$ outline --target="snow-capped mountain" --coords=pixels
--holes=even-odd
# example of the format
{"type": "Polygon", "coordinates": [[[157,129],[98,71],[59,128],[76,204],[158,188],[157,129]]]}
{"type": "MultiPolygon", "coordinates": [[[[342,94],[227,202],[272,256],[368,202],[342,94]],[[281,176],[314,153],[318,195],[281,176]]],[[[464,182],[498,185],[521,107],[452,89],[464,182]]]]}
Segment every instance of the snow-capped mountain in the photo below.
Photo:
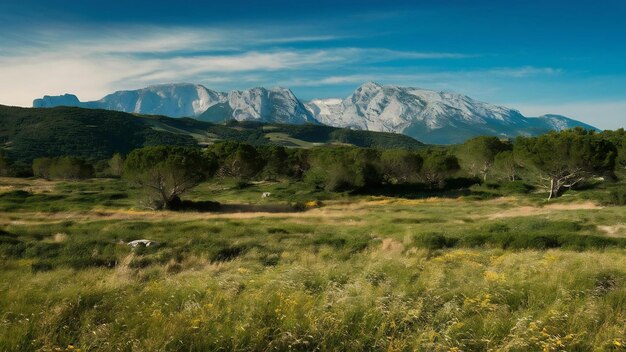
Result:
{"type": "Polygon", "coordinates": [[[547,115],[535,118],[526,117],[514,109],[484,103],[459,94],[368,82],[360,86],[347,99],[316,99],[304,104],[288,88],[254,88],[240,91],[218,92],[197,84],[176,84],[158,85],[136,90],[114,92],[97,101],[80,102],[75,95],[46,96],[33,102],[33,107],[74,106],[115,110],[133,113],[163,115],[174,117],[192,117],[203,121],[220,122],[227,120],[271,122],[296,124],[317,123],[338,127],[405,134],[424,142],[442,144],[457,143],[478,135],[492,135],[506,137],[514,137],[518,135],[536,135],[552,130],[560,130],[578,126],[590,129],[594,127],[559,115],[547,115]]]}
{"type": "Polygon", "coordinates": [[[302,103],[295,96],[291,90],[284,88],[276,88],[268,89],[260,87],[241,91],[233,91],[226,93],[212,90],[200,85],[183,83],[177,84],[156,85],[137,90],[120,91],[110,94],[99,100],[88,102],[80,102],[76,96],[69,94],[58,96],[47,96],[33,101],[33,107],[75,106],[89,108],[96,108],[142,114],[159,115],[174,117],[194,117],[202,120],[215,121],[221,121],[232,119],[241,121],[252,120],[299,124],[308,122],[317,123],[302,103]]]}
{"type": "Polygon", "coordinates": [[[550,130],[560,130],[579,126],[587,128],[594,128],[577,121],[556,115],[549,115],[537,118],[527,118],[515,110],[474,100],[464,95],[415,88],[390,85],[380,85],[369,81],[356,89],[354,93],[344,100],[336,99],[313,100],[306,104],[307,108],[320,123],[338,127],[398,133],[402,133],[428,143],[456,143],[477,135],[493,135],[505,137],[513,137],[519,135],[544,133],[550,130]]]}
{"type": "Polygon", "coordinates": [[[232,111],[232,118],[240,121],[251,120],[271,121],[275,122],[300,124],[310,122],[317,122],[308,111],[304,105],[296,97],[291,90],[284,88],[274,88],[270,89],[260,88],[252,88],[252,89],[241,91],[232,91],[228,93],[228,103],[232,111]]]}
{"type": "Polygon", "coordinates": [[[137,113],[143,114],[162,115],[173,117],[195,116],[202,113],[212,106],[226,100],[226,94],[208,89],[201,85],[189,84],[176,84],[174,85],[163,85],[151,86],[143,89],[127,91],[119,91],[108,95],[97,102],[87,103],[103,109],[137,113]]]}
{"type": "Polygon", "coordinates": [[[394,86],[382,86],[372,82],[368,82],[359,87],[352,95],[340,102],[335,99],[320,101],[313,101],[308,104],[309,109],[320,122],[332,125],[343,125],[355,128],[391,132],[401,132],[416,122],[421,122],[430,129],[438,129],[450,124],[455,120],[477,124],[485,124],[490,120],[495,120],[506,123],[522,116],[517,111],[476,101],[466,96],[450,93],[437,92],[423,89],[394,86]],[[324,114],[315,114],[314,112],[323,110],[324,114]]]}
{"type": "Polygon", "coordinates": [[[132,113],[163,115],[174,117],[195,116],[201,114],[211,106],[227,100],[227,94],[208,89],[200,85],[182,83],[178,84],[158,85],[136,90],[118,91],[108,95],[97,101],[81,102],[73,95],[67,94],[56,97],[45,96],[41,99],[34,99],[33,107],[73,106],[114,110],[132,113]]]}

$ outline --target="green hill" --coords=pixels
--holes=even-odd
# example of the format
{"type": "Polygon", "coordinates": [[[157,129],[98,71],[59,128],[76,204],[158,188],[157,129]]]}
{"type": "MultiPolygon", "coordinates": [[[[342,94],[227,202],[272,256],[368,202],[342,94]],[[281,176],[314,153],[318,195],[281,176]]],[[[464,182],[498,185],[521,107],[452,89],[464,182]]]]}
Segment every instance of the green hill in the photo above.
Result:
{"type": "Polygon", "coordinates": [[[107,158],[117,152],[125,154],[135,148],[151,145],[206,145],[221,140],[236,140],[256,145],[275,144],[290,147],[307,147],[319,145],[339,144],[352,145],[362,147],[419,149],[423,144],[409,137],[398,134],[350,130],[318,125],[288,125],[230,121],[224,124],[219,124],[186,118],[171,118],[159,116],[146,116],[113,111],[72,107],[38,108],[19,108],[0,105],[0,148],[8,153],[12,159],[25,161],[44,156],[70,155],[92,159],[100,159],[107,158]]]}

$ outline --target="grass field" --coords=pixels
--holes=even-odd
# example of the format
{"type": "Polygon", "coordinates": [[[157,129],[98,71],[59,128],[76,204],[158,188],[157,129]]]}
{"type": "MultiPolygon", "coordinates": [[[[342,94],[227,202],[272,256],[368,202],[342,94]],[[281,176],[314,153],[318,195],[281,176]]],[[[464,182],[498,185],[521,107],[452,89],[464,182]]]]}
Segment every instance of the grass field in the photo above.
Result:
{"type": "Polygon", "coordinates": [[[136,207],[140,192],[119,180],[96,179],[78,182],[61,182],[0,178],[0,351],[250,351],[338,351],[590,351],[623,350],[626,345],[626,206],[601,206],[602,191],[569,192],[557,202],[546,203],[543,194],[496,196],[481,188],[463,196],[413,199],[314,192],[292,183],[260,183],[238,188],[235,182],[205,183],[190,192],[187,199],[216,201],[230,205],[221,212],[151,212],[136,207]],[[138,238],[158,241],[160,246],[131,249],[124,243],[138,238]],[[305,211],[291,211],[294,202],[305,205],[305,211]],[[272,192],[270,198],[261,198],[261,192],[272,192]]]}

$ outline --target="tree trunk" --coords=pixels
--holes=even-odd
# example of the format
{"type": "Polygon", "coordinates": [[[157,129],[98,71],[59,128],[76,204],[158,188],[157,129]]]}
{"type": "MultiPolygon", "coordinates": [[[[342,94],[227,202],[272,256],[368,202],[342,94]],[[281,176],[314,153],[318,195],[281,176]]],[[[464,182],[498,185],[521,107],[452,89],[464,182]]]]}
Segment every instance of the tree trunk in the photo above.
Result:
{"type": "Polygon", "coordinates": [[[550,191],[549,195],[548,200],[550,200],[554,197],[556,198],[557,196],[555,188],[556,186],[554,178],[551,178],[550,181],[550,191]]]}

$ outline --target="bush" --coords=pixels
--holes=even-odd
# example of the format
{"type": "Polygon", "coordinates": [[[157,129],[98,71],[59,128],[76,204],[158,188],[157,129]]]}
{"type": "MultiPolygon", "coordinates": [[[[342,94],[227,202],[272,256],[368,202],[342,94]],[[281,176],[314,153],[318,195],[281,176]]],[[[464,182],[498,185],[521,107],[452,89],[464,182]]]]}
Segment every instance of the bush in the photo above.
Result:
{"type": "Polygon", "coordinates": [[[507,194],[527,194],[531,192],[536,188],[522,181],[511,181],[509,182],[505,182],[501,184],[500,189],[502,193],[507,194]]]}
{"type": "Polygon", "coordinates": [[[54,267],[55,267],[53,263],[49,261],[37,261],[31,264],[31,272],[33,273],[50,271],[54,269],[54,267]]]}
{"type": "Polygon", "coordinates": [[[454,247],[457,244],[458,240],[457,238],[449,237],[439,233],[428,233],[415,236],[415,240],[416,244],[420,247],[424,247],[432,250],[448,248],[454,247]]]}
{"type": "Polygon", "coordinates": [[[32,166],[33,176],[48,179],[58,179],[73,180],[89,178],[94,176],[94,169],[92,165],[81,159],[64,156],[65,157],[51,158],[39,158],[34,160],[32,166]]]}
{"type": "Polygon", "coordinates": [[[234,246],[228,246],[221,248],[213,253],[210,258],[211,262],[224,262],[233,260],[246,252],[247,248],[248,247],[236,245],[234,246]]]}
{"type": "Polygon", "coordinates": [[[604,199],[603,203],[606,205],[612,205],[621,206],[626,205],[626,188],[621,188],[623,189],[618,189],[612,190],[610,191],[608,196],[604,199]]]}

